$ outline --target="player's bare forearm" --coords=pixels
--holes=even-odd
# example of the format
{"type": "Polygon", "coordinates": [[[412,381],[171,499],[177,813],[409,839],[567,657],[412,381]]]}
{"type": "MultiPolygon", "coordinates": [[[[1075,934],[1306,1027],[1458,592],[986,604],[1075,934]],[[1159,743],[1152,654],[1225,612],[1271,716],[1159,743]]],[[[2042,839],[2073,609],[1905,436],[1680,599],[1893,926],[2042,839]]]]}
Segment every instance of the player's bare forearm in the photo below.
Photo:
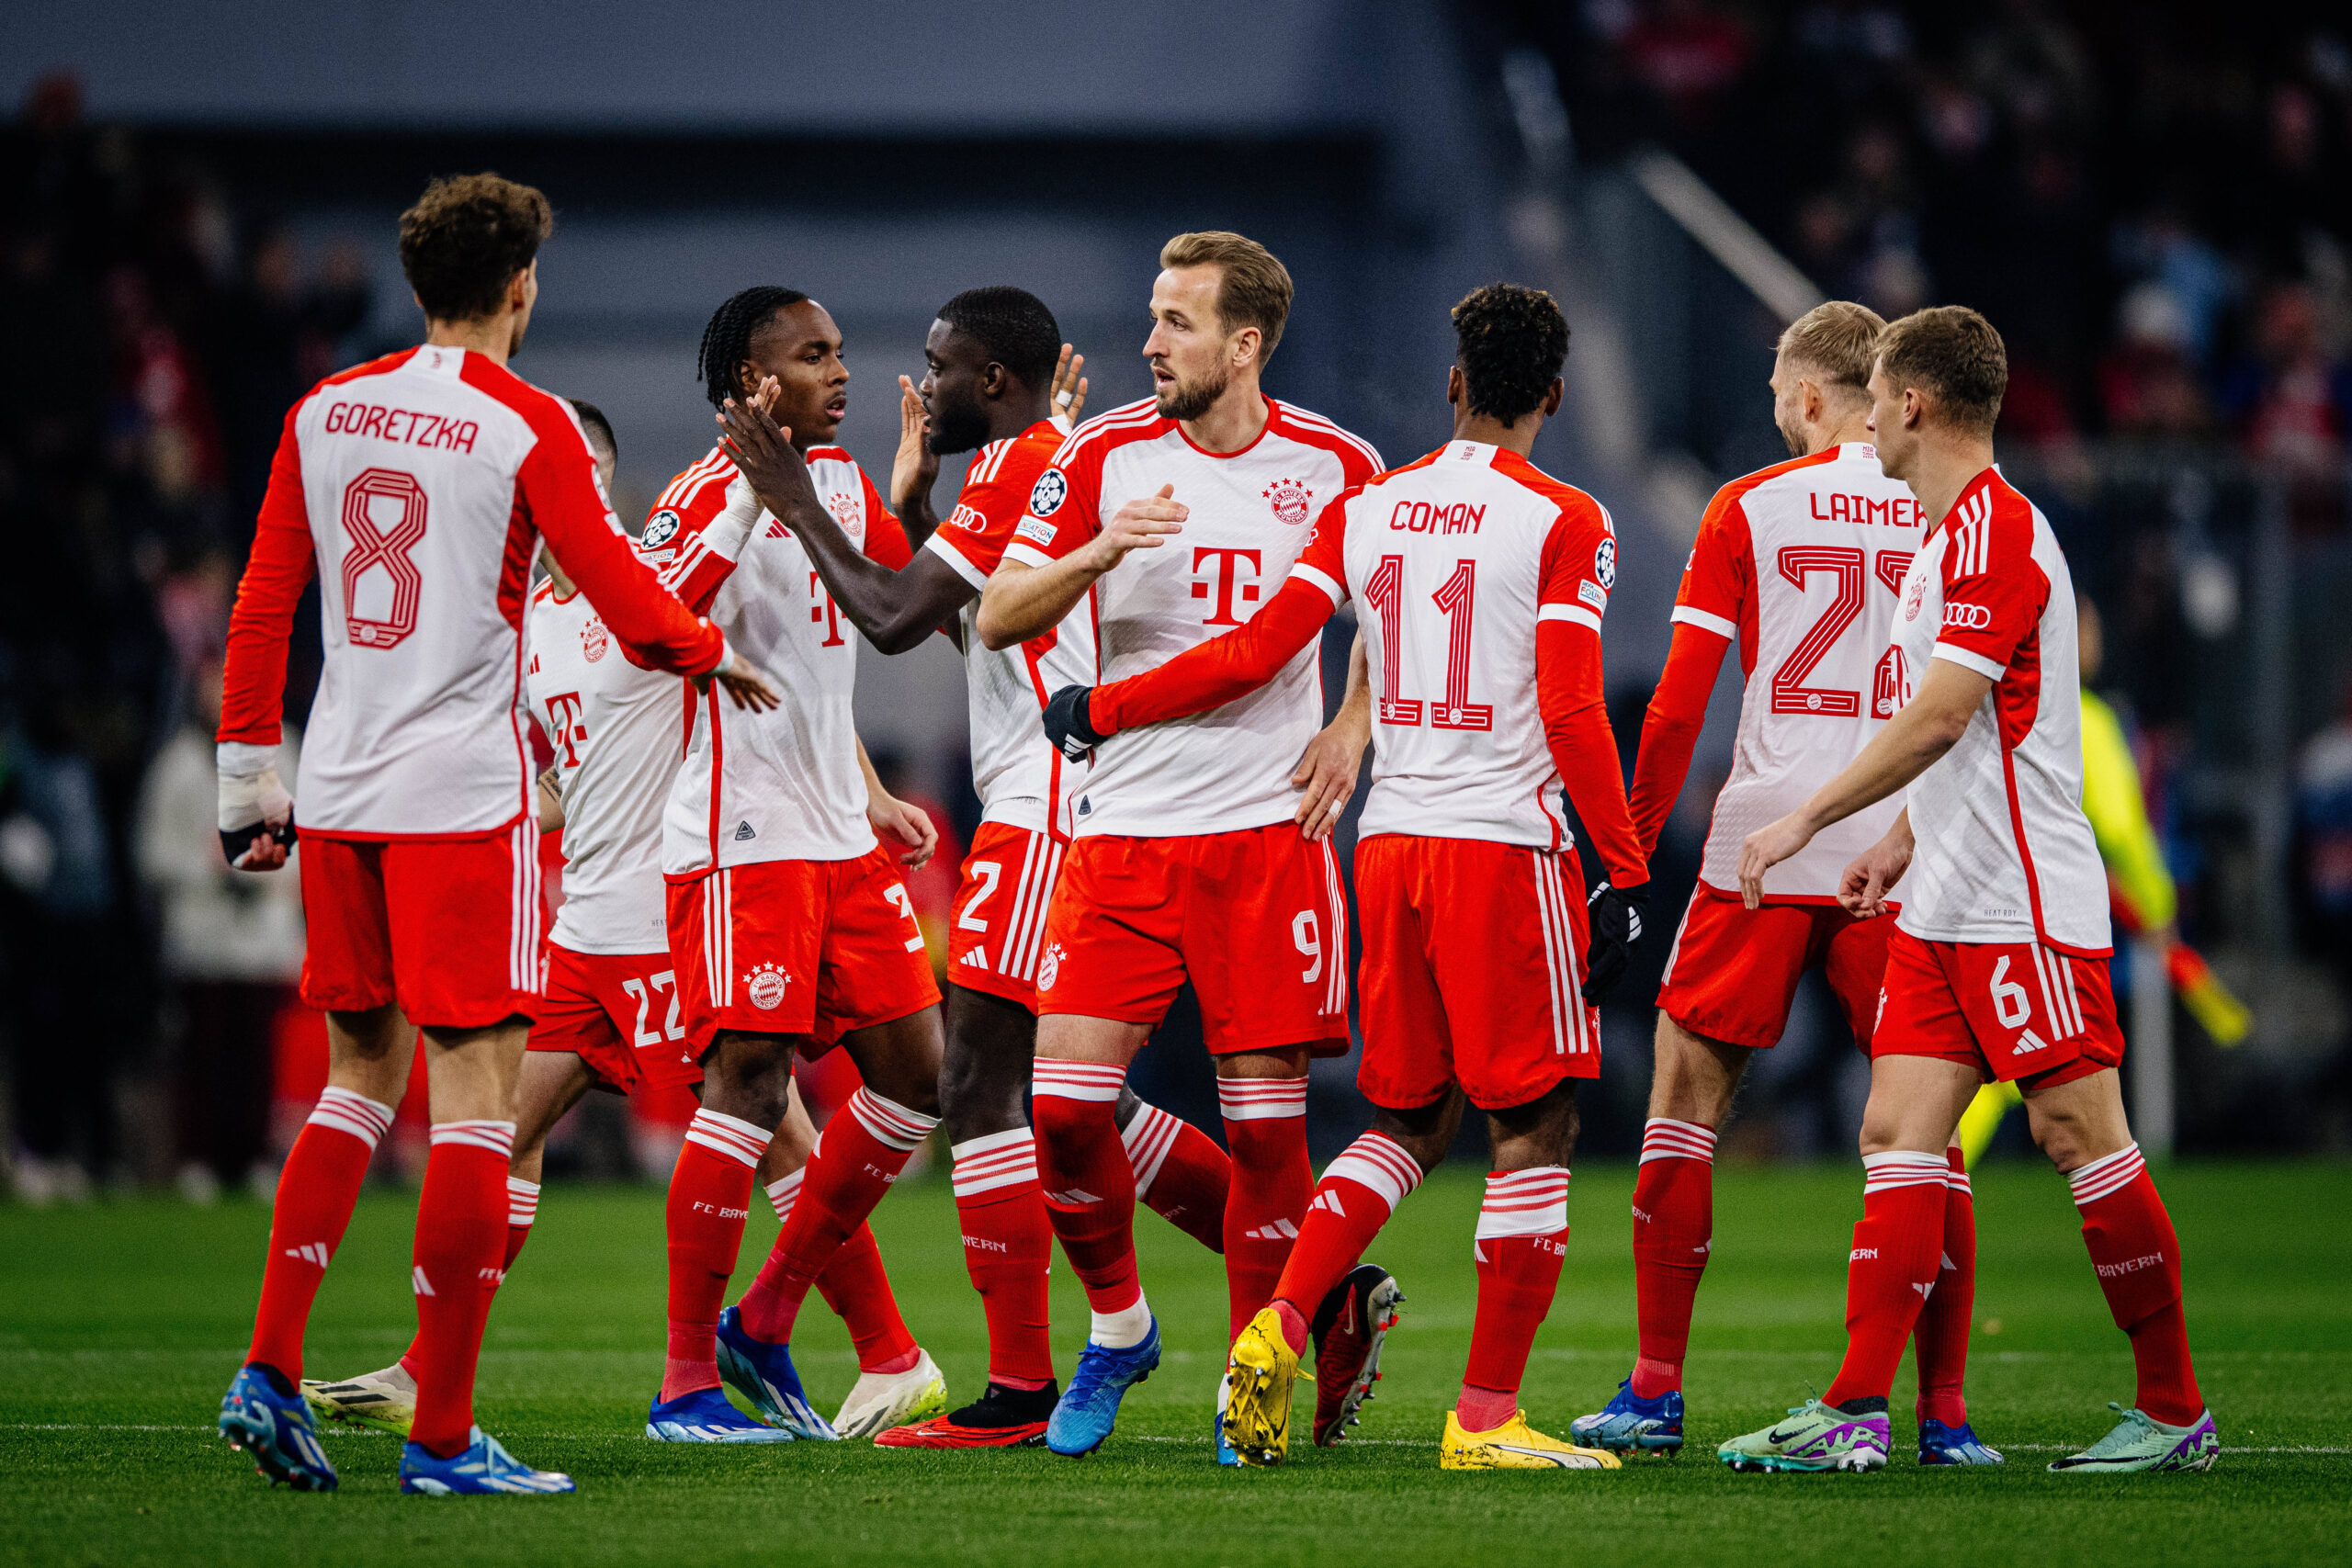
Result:
{"type": "Polygon", "coordinates": [[[1091,567],[1082,552],[1039,568],[1010,560],[1001,562],[981,596],[975,626],[984,646],[992,650],[1005,649],[1050,631],[1075,607],[1107,568],[1091,567]]]}
{"type": "Polygon", "coordinates": [[[1360,626],[1351,648],[1349,674],[1341,704],[1330,723],[1310,742],[1291,779],[1303,792],[1294,818],[1310,842],[1328,837],[1339,821],[1361,775],[1363,754],[1371,740],[1371,707],[1366,645],[1360,626]]]}
{"type": "Polygon", "coordinates": [[[564,825],[565,819],[562,803],[562,784],[559,771],[551,766],[538,775],[537,797],[538,827],[541,833],[559,831],[564,825]]]}

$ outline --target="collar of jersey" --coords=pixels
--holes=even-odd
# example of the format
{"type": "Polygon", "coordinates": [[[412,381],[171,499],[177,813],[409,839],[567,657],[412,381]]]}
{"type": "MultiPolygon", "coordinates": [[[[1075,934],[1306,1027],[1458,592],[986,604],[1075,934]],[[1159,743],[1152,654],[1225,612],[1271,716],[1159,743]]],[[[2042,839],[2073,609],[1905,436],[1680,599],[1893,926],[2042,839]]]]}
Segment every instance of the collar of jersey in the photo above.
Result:
{"type": "Polygon", "coordinates": [[[1261,398],[1267,406],[1268,417],[1258,436],[1243,447],[1230,452],[1215,452],[1200,446],[1183,431],[1182,422],[1173,420],[1167,421],[1170,426],[1192,450],[1213,460],[1228,460],[1241,457],[1253,450],[1273,429],[1281,414],[1281,405],[1273,399],[1261,393],[1261,398]]]}

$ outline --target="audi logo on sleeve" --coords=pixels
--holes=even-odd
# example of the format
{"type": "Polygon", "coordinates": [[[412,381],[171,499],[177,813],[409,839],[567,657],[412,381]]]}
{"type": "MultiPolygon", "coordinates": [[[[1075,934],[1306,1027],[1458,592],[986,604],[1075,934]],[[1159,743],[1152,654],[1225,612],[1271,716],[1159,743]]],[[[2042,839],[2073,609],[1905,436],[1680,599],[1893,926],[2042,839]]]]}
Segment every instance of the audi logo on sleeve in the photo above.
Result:
{"type": "Polygon", "coordinates": [[[1943,626],[1948,629],[1984,630],[1989,628],[1991,618],[1990,610],[1982,605],[1954,602],[1944,604],[1943,626]]]}

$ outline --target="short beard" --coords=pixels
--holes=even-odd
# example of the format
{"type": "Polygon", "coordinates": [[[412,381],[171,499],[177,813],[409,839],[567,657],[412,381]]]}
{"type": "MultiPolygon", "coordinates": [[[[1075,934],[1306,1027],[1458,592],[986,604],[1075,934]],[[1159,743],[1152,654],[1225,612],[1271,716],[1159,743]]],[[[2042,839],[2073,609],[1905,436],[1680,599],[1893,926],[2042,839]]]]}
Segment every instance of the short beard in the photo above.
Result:
{"type": "Polygon", "coordinates": [[[1780,423],[1776,422],[1779,432],[1782,436],[1792,457],[1804,457],[1811,455],[1810,446],[1803,424],[1780,423]]]}
{"type": "Polygon", "coordinates": [[[1181,379],[1168,389],[1158,394],[1156,400],[1157,411],[1161,417],[1181,422],[1198,420],[1210,410],[1230,385],[1230,368],[1221,364],[1214,378],[1186,383],[1181,379]]]}
{"type": "Polygon", "coordinates": [[[991,435],[987,413],[971,403],[949,404],[942,400],[931,414],[932,431],[926,443],[934,456],[947,456],[974,450],[987,444],[991,435]]]}

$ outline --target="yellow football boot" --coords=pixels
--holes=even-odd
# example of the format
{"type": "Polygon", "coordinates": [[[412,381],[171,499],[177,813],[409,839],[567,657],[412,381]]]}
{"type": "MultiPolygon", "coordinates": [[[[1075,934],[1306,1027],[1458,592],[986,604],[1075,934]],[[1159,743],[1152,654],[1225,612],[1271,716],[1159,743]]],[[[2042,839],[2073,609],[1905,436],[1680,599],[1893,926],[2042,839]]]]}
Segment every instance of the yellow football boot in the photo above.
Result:
{"type": "Polygon", "coordinates": [[[300,1387],[304,1399],[319,1416],[379,1430],[404,1438],[410,1434],[416,1410],[416,1386],[405,1368],[396,1362],[390,1367],[342,1381],[303,1380],[300,1387]]]}
{"type": "Polygon", "coordinates": [[[1231,1348],[1227,1373],[1230,1390],[1222,1422],[1226,1442],[1245,1465],[1276,1466],[1285,1458],[1294,1387],[1300,1369],[1300,1356],[1290,1348],[1277,1310],[1270,1304],[1251,1320],[1231,1348]]]}
{"type": "Polygon", "coordinates": [[[1454,1412],[1449,1411],[1441,1450],[1441,1470],[1456,1471],[1522,1470],[1621,1470],[1618,1457],[1605,1450],[1577,1447],[1556,1439],[1530,1427],[1523,1411],[1516,1411],[1510,1421],[1483,1433],[1465,1431],[1454,1412]]]}

